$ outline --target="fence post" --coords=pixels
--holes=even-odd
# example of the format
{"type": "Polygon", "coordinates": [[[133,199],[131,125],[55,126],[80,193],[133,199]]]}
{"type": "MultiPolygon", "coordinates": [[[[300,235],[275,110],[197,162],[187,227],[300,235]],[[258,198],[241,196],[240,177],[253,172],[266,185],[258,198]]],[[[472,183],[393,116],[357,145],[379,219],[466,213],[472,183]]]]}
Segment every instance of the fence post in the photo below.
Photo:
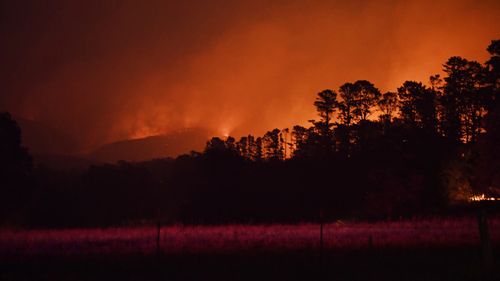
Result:
{"type": "Polygon", "coordinates": [[[161,253],[160,243],[161,241],[161,231],[162,211],[162,202],[161,200],[163,192],[163,187],[165,183],[164,180],[160,180],[158,185],[157,186],[157,194],[156,198],[157,202],[156,201],[157,212],[156,216],[157,214],[156,221],[157,219],[156,226],[156,253],[157,257],[160,257],[161,253]]]}

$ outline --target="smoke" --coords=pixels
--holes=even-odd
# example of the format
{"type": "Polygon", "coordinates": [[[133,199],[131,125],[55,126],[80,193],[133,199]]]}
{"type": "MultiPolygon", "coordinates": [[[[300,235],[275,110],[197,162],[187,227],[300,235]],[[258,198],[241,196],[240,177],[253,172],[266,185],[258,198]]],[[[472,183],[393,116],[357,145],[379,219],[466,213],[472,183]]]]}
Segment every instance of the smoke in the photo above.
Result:
{"type": "Polygon", "coordinates": [[[130,1],[52,1],[48,4],[41,1],[16,1],[0,4],[1,80],[0,109],[50,125],[78,138],[79,149],[88,149],[110,141],[167,133],[185,128],[202,127],[220,135],[263,134],[266,130],[305,123],[316,116],[313,104],[316,93],[327,88],[337,89],[344,82],[367,78],[382,90],[393,90],[405,80],[427,81],[429,75],[439,72],[448,57],[458,55],[484,62],[488,56],[484,48],[500,34],[500,3],[496,1],[451,0],[447,1],[273,1],[173,1],[130,1]]]}

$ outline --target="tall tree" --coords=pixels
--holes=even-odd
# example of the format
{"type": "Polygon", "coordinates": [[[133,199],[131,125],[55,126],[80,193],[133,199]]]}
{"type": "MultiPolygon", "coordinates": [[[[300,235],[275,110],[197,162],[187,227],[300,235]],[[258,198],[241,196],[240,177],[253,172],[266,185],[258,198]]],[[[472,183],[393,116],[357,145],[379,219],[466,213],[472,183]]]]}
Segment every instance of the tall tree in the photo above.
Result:
{"type": "Polygon", "coordinates": [[[236,154],[238,154],[238,150],[236,141],[234,137],[230,136],[228,136],[225,141],[225,145],[227,149],[235,153],[236,154]]]}
{"type": "Polygon", "coordinates": [[[283,139],[281,135],[281,131],[278,129],[274,129],[274,130],[266,132],[266,133],[263,137],[264,155],[266,159],[275,160],[283,160],[284,158],[284,152],[283,139]]]}
{"type": "Polygon", "coordinates": [[[261,160],[263,155],[262,150],[262,141],[260,137],[256,138],[252,135],[249,134],[248,136],[244,136],[240,138],[240,139],[235,145],[236,150],[238,154],[242,157],[253,161],[257,161],[261,160]]]}
{"type": "Polygon", "coordinates": [[[353,83],[346,83],[339,87],[339,95],[341,99],[338,104],[339,112],[338,117],[342,124],[348,127],[352,124],[354,117],[355,117],[353,112],[356,107],[358,102],[357,99],[356,88],[353,83]]]}
{"type": "Polygon", "coordinates": [[[339,104],[337,100],[337,92],[330,90],[325,90],[319,93],[314,104],[319,115],[321,119],[320,122],[313,122],[321,138],[319,144],[326,154],[330,154],[334,152],[334,147],[333,134],[331,128],[334,125],[331,121],[334,113],[337,109],[339,104]]]}
{"type": "Polygon", "coordinates": [[[248,156],[247,158],[253,161],[260,161],[263,159],[263,155],[262,138],[260,137],[255,138],[253,135],[248,135],[247,139],[248,145],[248,156]]]}
{"type": "Polygon", "coordinates": [[[408,125],[423,129],[430,133],[436,132],[437,123],[436,104],[436,98],[435,94],[436,92],[425,86],[420,82],[410,81],[406,81],[402,86],[398,88],[398,97],[399,99],[401,116],[404,122],[408,125]]]}
{"type": "Polygon", "coordinates": [[[292,129],[291,135],[293,148],[293,157],[304,157],[305,155],[306,148],[308,139],[307,128],[303,127],[304,126],[295,125],[292,129]]]}
{"type": "Polygon", "coordinates": [[[286,158],[290,158],[293,153],[293,146],[291,140],[289,140],[290,136],[290,130],[289,128],[285,128],[281,131],[282,139],[283,137],[284,156],[286,158]]]}
{"type": "Polygon", "coordinates": [[[381,121],[390,123],[392,119],[395,112],[397,111],[398,107],[398,97],[396,93],[394,92],[387,92],[383,94],[381,98],[378,102],[378,107],[382,114],[380,116],[381,121]]]}
{"type": "Polygon", "coordinates": [[[487,68],[489,70],[488,81],[497,92],[499,88],[500,90],[500,40],[493,40],[486,50],[491,54],[491,58],[486,62],[487,68]]]}
{"type": "Polygon", "coordinates": [[[440,98],[440,104],[441,126],[443,134],[449,138],[455,141],[475,142],[478,135],[481,129],[480,124],[485,112],[485,108],[484,95],[481,89],[485,79],[485,70],[478,62],[470,61],[460,57],[451,57],[444,66],[444,72],[448,75],[444,78],[445,82],[442,94],[440,98]]]}
{"type": "Polygon", "coordinates": [[[496,193],[495,196],[500,196],[500,172],[498,168],[500,164],[500,101],[498,99],[494,101],[485,117],[485,133],[480,136],[477,147],[479,152],[479,160],[476,165],[477,185],[481,192],[492,192],[496,193]]]}
{"type": "Polygon", "coordinates": [[[220,152],[227,150],[227,148],[225,142],[225,141],[218,137],[213,137],[208,141],[207,142],[205,148],[205,153],[220,152]]]}
{"type": "Polygon", "coordinates": [[[319,93],[314,103],[314,105],[322,121],[325,125],[324,126],[327,131],[325,134],[328,134],[330,130],[332,117],[333,114],[336,110],[338,106],[337,97],[337,92],[327,89],[319,93]]]}
{"type": "Polygon", "coordinates": [[[353,83],[344,83],[339,89],[339,95],[341,100],[338,103],[340,125],[336,129],[336,136],[338,137],[339,145],[339,151],[348,156],[351,147],[351,143],[355,142],[356,137],[352,127],[353,123],[361,121],[366,121],[372,111],[374,106],[376,106],[380,97],[380,92],[371,82],[364,80],[359,80],[353,83]]]}
{"type": "Polygon", "coordinates": [[[368,118],[372,111],[372,108],[377,105],[379,99],[381,94],[379,90],[370,82],[366,80],[359,80],[354,83],[356,98],[354,113],[358,118],[360,120],[364,121],[368,118]]]}
{"type": "Polygon", "coordinates": [[[245,158],[249,159],[249,144],[247,135],[240,138],[240,139],[236,144],[236,145],[239,155],[245,158]]]}
{"type": "Polygon", "coordinates": [[[491,57],[486,63],[487,75],[484,89],[489,98],[487,105],[487,113],[484,119],[484,134],[481,134],[478,140],[479,161],[477,161],[476,169],[477,181],[476,185],[481,193],[489,193],[497,197],[500,196],[500,172],[498,168],[500,165],[500,134],[500,40],[493,40],[487,49],[491,57]]]}
{"type": "Polygon", "coordinates": [[[489,60],[486,63],[486,78],[484,90],[487,96],[488,101],[486,104],[486,108],[488,111],[497,110],[496,105],[500,99],[500,40],[493,40],[487,49],[491,56],[489,60]]]}
{"type": "Polygon", "coordinates": [[[339,87],[339,92],[340,100],[338,105],[339,111],[338,116],[339,120],[339,124],[335,130],[335,134],[338,141],[338,145],[337,145],[339,152],[345,155],[349,154],[351,139],[352,139],[351,132],[351,127],[355,120],[355,111],[357,107],[358,103],[357,94],[357,90],[356,86],[352,83],[345,83],[339,87]]]}

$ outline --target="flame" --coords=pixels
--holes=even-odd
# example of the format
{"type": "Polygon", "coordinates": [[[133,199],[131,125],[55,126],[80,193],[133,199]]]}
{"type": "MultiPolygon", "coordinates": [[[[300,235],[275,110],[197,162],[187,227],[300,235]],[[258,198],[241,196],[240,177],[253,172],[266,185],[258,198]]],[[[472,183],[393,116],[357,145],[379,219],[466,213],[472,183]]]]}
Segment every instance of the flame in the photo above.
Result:
{"type": "Polygon", "coordinates": [[[482,194],[478,195],[474,195],[469,198],[469,200],[473,202],[482,201],[495,201],[500,200],[499,198],[491,197],[486,197],[485,194],[482,194]]]}

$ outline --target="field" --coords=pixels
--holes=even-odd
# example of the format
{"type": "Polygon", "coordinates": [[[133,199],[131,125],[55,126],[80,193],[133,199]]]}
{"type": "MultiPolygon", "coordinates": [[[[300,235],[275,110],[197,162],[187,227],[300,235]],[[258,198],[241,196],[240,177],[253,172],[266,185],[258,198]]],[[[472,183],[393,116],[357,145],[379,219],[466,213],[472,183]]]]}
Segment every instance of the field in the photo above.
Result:
{"type": "Polygon", "coordinates": [[[479,235],[476,220],[471,218],[367,223],[331,222],[324,225],[323,246],[320,245],[320,228],[319,224],[275,225],[184,226],[180,225],[162,227],[158,251],[157,244],[157,229],[153,227],[51,230],[0,230],[0,280],[321,280],[488,280],[500,277],[498,256],[500,243],[500,218],[489,219],[489,229],[495,256],[490,265],[482,261],[479,235]]]}

